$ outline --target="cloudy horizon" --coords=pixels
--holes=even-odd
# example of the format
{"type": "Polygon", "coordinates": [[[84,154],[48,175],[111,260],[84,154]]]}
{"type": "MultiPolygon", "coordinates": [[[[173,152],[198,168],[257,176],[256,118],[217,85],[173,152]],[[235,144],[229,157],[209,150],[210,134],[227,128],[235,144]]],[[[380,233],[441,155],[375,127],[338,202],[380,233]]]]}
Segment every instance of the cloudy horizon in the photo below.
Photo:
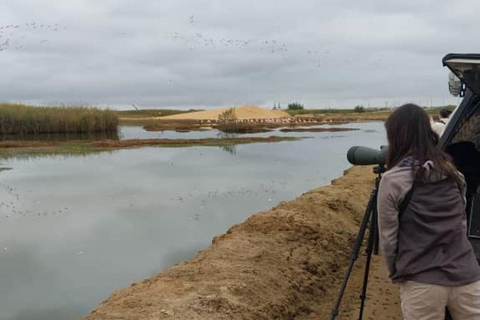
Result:
{"type": "Polygon", "coordinates": [[[64,2],[56,0],[22,1],[5,0],[0,5],[0,101],[53,105],[93,105],[127,109],[134,104],[142,108],[205,108],[225,106],[256,105],[272,107],[275,102],[285,106],[291,102],[299,102],[310,108],[351,108],[357,105],[375,107],[396,106],[410,101],[425,106],[457,103],[459,99],[448,95],[448,70],[441,65],[442,56],[451,52],[479,52],[473,41],[480,27],[476,14],[480,3],[473,1],[389,1],[372,0],[359,3],[348,1],[299,1],[247,0],[242,2],[177,0],[173,2],[159,1],[105,1],[79,0],[64,2]]]}

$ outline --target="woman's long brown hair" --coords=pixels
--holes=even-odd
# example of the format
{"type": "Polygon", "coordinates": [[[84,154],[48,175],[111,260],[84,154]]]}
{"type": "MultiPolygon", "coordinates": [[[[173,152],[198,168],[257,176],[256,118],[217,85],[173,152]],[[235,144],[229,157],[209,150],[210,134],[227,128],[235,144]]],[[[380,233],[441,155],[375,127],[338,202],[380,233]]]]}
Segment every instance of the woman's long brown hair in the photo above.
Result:
{"type": "Polygon", "coordinates": [[[405,104],[397,109],[390,115],[385,124],[389,144],[387,158],[387,168],[391,169],[406,157],[409,156],[413,157],[412,168],[417,169],[415,180],[419,182],[425,182],[425,172],[422,166],[426,161],[431,160],[434,164],[436,172],[449,178],[459,182],[459,178],[450,156],[442,150],[439,145],[439,136],[433,131],[427,114],[422,108],[414,104],[405,104]],[[414,168],[414,161],[420,165],[414,168]]]}

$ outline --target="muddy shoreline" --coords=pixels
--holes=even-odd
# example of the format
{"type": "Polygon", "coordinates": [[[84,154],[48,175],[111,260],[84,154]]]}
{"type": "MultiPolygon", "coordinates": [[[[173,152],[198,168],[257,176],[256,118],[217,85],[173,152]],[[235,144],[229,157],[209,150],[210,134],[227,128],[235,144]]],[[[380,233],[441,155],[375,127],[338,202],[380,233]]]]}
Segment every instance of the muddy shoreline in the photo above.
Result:
{"type": "Polygon", "coordinates": [[[308,128],[321,125],[337,125],[350,123],[346,121],[334,122],[321,122],[306,120],[303,122],[295,122],[291,123],[285,122],[274,122],[270,123],[266,122],[250,123],[233,123],[229,124],[210,121],[209,122],[203,121],[174,121],[162,122],[154,124],[148,124],[144,126],[144,130],[152,132],[159,131],[167,131],[184,132],[217,130],[226,133],[257,133],[270,132],[276,129],[279,129],[284,132],[296,132],[305,131],[316,132],[339,131],[347,131],[353,129],[328,127],[320,128],[308,128]]]}
{"type": "Polygon", "coordinates": [[[273,143],[287,141],[295,141],[307,138],[272,136],[267,137],[240,137],[191,139],[140,139],[118,140],[83,140],[61,141],[28,141],[14,140],[0,141],[0,158],[5,158],[19,156],[52,155],[67,155],[96,153],[121,149],[145,147],[181,147],[200,146],[223,147],[235,146],[239,144],[262,143],[273,143]]]}
{"type": "MultiPolygon", "coordinates": [[[[203,250],[193,259],[176,265],[149,279],[135,283],[114,293],[102,303],[85,320],[118,319],[207,319],[211,320],[230,319],[295,319],[299,320],[328,319],[333,302],[349,258],[349,254],[375,177],[370,167],[356,167],[348,170],[344,176],[333,181],[331,185],[312,190],[289,202],[281,202],[272,209],[254,214],[243,223],[233,226],[224,234],[213,238],[211,246],[203,250]]],[[[372,278],[377,285],[372,285],[371,299],[367,303],[367,319],[399,319],[398,300],[382,269],[379,259],[374,264],[372,278]]],[[[350,289],[343,300],[341,316],[336,319],[352,319],[358,303],[358,292],[350,289]]],[[[358,286],[363,275],[360,261],[354,271],[352,286],[358,286]]]]}

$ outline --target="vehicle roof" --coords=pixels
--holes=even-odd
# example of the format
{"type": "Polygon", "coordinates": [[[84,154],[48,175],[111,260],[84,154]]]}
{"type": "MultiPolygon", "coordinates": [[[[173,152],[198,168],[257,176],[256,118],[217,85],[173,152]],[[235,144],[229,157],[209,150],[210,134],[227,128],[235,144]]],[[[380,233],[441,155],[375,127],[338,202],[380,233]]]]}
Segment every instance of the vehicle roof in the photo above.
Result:
{"type": "Polygon", "coordinates": [[[478,53],[466,53],[468,54],[462,53],[449,53],[451,54],[447,54],[442,60],[443,66],[446,66],[446,62],[449,60],[456,59],[460,59],[473,60],[480,59],[480,54],[478,53]]]}
{"type": "MultiPolygon", "coordinates": [[[[465,119],[470,117],[477,108],[479,104],[480,97],[476,92],[478,87],[469,82],[473,78],[468,78],[465,84],[467,88],[466,89],[465,95],[460,104],[456,109],[442,135],[441,140],[442,147],[445,147],[451,143],[453,137],[461,124],[465,119]]],[[[476,65],[480,63],[480,53],[451,53],[446,55],[445,55],[442,61],[443,66],[447,66],[450,70],[463,80],[464,73],[456,69],[455,65],[472,63],[472,65],[476,65]]]]}

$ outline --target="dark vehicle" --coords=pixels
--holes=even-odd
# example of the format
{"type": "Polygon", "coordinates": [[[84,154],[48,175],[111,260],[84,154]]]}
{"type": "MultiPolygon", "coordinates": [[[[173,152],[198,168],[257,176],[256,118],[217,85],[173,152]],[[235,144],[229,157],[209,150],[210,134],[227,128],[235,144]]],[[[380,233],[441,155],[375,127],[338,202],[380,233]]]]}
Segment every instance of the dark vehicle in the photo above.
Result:
{"type": "Polygon", "coordinates": [[[447,54],[442,61],[444,66],[448,67],[456,77],[450,75],[449,82],[449,87],[450,91],[453,95],[463,97],[461,104],[457,107],[451,117],[442,135],[441,140],[442,148],[452,156],[457,167],[465,176],[467,184],[467,207],[468,235],[476,254],[478,262],[480,259],[480,140],[480,54],[447,54]]]}

